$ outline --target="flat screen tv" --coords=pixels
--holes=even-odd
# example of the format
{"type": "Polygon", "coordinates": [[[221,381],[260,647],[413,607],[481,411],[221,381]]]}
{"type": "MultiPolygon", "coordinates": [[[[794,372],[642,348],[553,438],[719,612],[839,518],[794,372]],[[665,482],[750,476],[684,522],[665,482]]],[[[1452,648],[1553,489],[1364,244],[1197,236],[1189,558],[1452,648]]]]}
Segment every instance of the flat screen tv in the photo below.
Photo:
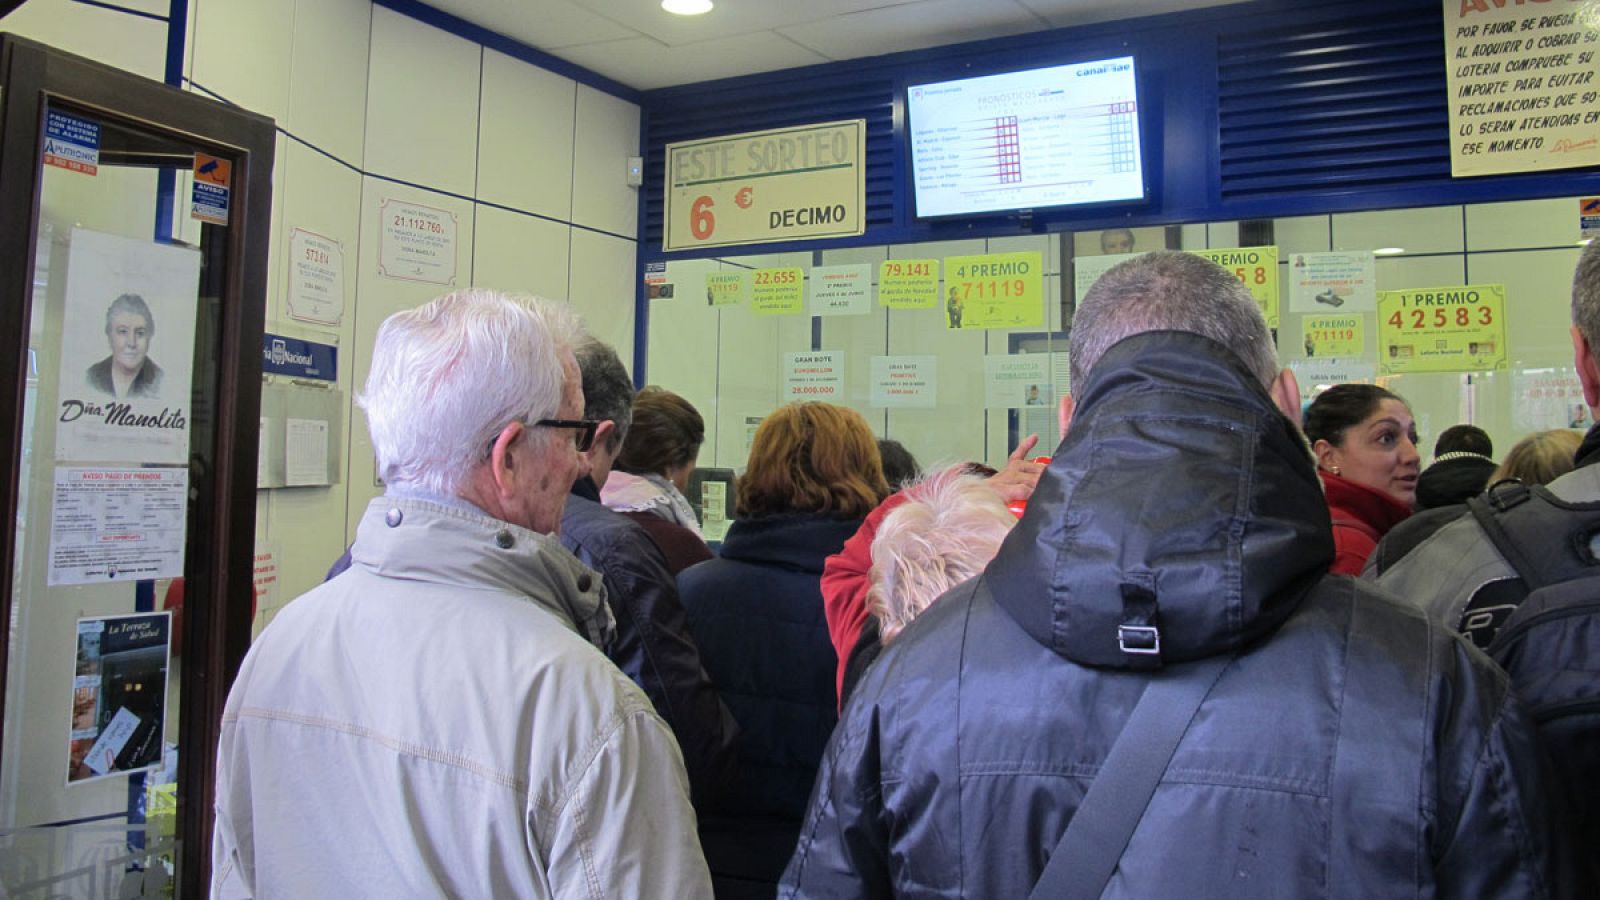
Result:
{"type": "Polygon", "coordinates": [[[1134,57],[1123,57],[909,86],[906,97],[916,213],[921,219],[1144,200],[1146,192],[1140,143],[1140,122],[1134,57]]]}

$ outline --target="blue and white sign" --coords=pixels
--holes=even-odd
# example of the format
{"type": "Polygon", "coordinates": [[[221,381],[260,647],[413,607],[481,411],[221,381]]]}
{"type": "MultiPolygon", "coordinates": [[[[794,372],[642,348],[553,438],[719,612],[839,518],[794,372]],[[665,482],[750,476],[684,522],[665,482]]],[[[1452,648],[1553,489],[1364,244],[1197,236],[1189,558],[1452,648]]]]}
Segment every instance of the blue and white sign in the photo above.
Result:
{"type": "Polygon", "coordinates": [[[329,345],[266,333],[263,339],[263,373],[334,382],[337,377],[337,347],[329,345]]]}
{"type": "Polygon", "coordinates": [[[43,151],[43,163],[90,175],[97,175],[100,140],[100,124],[52,110],[47,112],[46,134],[43,151]]]}

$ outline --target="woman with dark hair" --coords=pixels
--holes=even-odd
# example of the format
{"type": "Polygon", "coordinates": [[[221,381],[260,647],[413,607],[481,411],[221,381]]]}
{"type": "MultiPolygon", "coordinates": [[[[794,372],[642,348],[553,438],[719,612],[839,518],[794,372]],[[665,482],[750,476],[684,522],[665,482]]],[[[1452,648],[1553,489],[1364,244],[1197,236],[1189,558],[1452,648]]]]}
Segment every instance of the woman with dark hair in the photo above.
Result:
{"type": "Polygon", "coordinates": [[[683,571],[678,585],[704,665],[740,726],[739,777],[726,800],[699,810],[701,838],[719,897],[770,896],[794,848],[816,771],[836,720],[835,679],[837,661],[827,628],[819,582],[826,557],[837,552],[888,493],[875,440],[865,418],[851,409],[812,401],[781,407],[762,421],[753,439],[747,470],[738,483],[736,517],[721,547],[721,557],[683,571]]]}
{"type": "Polygon", "coordinates": [[[912,454],[898,441],[892,439],[880,438],[877,443],[885,479],[891,491],[896,491],[921,477],[920,467],[912,454]]]}
{"type": "Polygon", "coordinates": [[[1332,573],[1358,575],[1381,537],[1413,511],[1420,460],[1414,419],[1404,399],[1380,387],[1362,384],[1340,384],[1318,395],[1305,413],[1304,432],[1312,446],[1332,519],[1336,552],[1332,573]]]}
{"type": "Polygon", "coordinates": [[[684,495],[704,438],[704,420],[692,404],[673,392],[649,386],[636,395],[632,407],[632,421],[611,472],[601,491],[602,504],[637,521],[662,551],[672,575],[713,557],[703,538],[695,512],[684,495]]]}

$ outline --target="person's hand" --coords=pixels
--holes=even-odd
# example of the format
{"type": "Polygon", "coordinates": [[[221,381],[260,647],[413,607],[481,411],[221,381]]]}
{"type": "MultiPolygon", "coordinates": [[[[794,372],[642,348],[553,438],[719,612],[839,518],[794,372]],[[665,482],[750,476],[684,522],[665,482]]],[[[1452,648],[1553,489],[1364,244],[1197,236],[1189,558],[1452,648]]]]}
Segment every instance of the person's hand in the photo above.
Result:
{"type": "Polygon", "coordinates": [[[1046,466],[1028,459],[1029,454],[1037,444],[1039,439],[1037,434],[1031,434],[1019,443],[1018,447],[1011,453],[1004,469],[989,478],[986,483],[1008,503],[1027,500],[1031,495],[1046,466]]]}

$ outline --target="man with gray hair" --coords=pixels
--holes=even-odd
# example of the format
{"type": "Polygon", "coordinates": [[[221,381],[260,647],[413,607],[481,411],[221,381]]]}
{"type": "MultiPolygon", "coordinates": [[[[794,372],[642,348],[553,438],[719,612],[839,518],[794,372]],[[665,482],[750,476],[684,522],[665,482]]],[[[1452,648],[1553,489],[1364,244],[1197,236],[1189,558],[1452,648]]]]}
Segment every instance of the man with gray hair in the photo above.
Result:
{"type": "Polygon", "coordinates": [[[379,329],[362,403],[386,494],[372,502],[358,528],[350,570],[290,603],[252,646],[229,693],[219,748],[212,895],[287,897],[553,897],[708,896],[709,884],[678,749],[649,702],[599,651],[614,627],[599,580],[552,537],[595,428],[583,415],[581,384],[571,349],[577,321],[563,306],[471,289],[389,317],[379,329]]]}
{"type": "Polygon", "coordinates": [[[1333,555],[1331,524],[1309,452],[1293,420],[1299,395],[1291,375],[1277,370],[1270,333],[1250,294],[1222,268],[1195,255],[1158,251],[1113,267],[1080,304],[1071,338],[1075,410],[1070,427],[1019,522],[983,574],[945,594],[902,632],[864,676],[833,735],[781,896],[1194,897],[1548,896],[1580,888],[1562,879],[1530,726],[1487,660],[1411,608],[1350,578],[1326,574],[1333,555]]]}
{"type": "Polygon", "coordinates": [[[737,724],[705,670],[665,555],[641,524],[602,505],[599,498],[631,424],[635,391],[632,380],[613,348],[589,336],[574,348],[585,396],[584,417],[596,423],[596,435],[588,453],[588,469],[573,483],[562,517],[561,542],[581,560],[600,573],[617,622],[616,637],[607,650],[612,661],[642,688],[677,737],[697,807],[729,788],[736,777],[737,724]]]}

